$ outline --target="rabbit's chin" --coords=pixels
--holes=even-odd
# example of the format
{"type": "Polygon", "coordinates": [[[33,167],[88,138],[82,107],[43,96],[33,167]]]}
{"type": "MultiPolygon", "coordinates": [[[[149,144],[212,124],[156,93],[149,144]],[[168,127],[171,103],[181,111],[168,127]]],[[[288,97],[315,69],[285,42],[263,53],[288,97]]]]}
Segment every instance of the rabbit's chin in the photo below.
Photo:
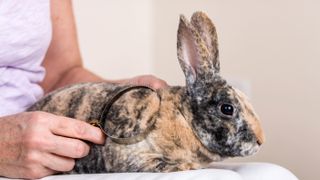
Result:
{"type": "Polygon", "coordinates": [[[242,143],[241,144],[241,149],[240,154],[236,155],[237,156],[249,156],[254,154],[258,152],[260,148],[260,146],[258,144],[252,145],[252,143],[244,142],[242,143]]]}
{"type": "Polygon", "coordinates": [[[232,148],[229,146],[224,148],[223,146],[219,147],[220,151],[218,150],[215,151],[223,158],[234,157],[238,157],[249,156],[254,154],[258,152],[260,148],[260,145],[250,142],[242,142],[240,143],[236,143],[238,144],[232,147],[234,148],[232,148]]]}

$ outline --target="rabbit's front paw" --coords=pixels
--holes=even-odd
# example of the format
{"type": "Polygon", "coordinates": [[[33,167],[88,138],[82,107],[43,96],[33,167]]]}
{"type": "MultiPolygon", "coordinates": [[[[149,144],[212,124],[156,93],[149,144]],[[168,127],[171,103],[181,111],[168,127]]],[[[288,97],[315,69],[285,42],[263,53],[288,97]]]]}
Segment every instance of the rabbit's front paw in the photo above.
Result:
{"type": "Polygon", "coordinates": [[[192,170],[201,169],[201,165],[197,163],[183,163],[181,164],[176,168],[180,171],[188,170],[192,170]]]}

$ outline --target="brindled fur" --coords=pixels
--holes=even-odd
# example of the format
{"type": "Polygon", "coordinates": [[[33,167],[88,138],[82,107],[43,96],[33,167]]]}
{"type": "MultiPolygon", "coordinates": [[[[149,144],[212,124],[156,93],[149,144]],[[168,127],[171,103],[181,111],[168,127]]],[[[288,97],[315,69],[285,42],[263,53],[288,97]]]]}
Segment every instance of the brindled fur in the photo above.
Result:
{"type": "MultiPolygon", "coordinates": [[[[177,46],[178,58],[182,69],[186,77],[186,87],[177,86],[159,90],[155,92],[145,88],[130,90],[115,101],[111,107],[105,122],[104,130],[113,135],[123,138],[132,137],[147,130],[148,127],[153,126],[143,141],[131,144],[125,144],[117,143],[108,137],[104,145],[91,144],[91,149],[89,155],[76,161],[75,167],[70,173],[133,172],[167,172],[202,168],[212,161],[218,161],[228,157],[251,155],[257,151],[264,140],[263,133],[256,114],[244,94],[230,86],[220,75],[220,64],[216,30],[210,19],[203,12],[195,12],[192,17],[190,23],[184,16],[180,17],[177,46]],[[221,107],[224,103],[232,106],[234,110],[232,116],[223,115],[221,107]]],[[[44,111],[89,122],[100,117],[106,102],[110,101],[114,94],[127,86],[104,83],[80,83],[52,92],[31,107],[28,111],[44,111]]]]}

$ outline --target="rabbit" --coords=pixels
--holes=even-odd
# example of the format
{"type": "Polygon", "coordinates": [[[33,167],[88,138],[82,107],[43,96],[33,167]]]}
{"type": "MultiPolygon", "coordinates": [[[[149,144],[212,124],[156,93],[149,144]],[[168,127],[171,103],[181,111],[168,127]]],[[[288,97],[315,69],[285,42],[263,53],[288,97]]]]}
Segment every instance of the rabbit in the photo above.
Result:
{"type": "Polygon", "coordinates": [[[195,12],[192,16],[190,23],[182,14],[180,18],[177,37],[177,56],[186,79],[186,86],[171,86],[167,88],[155,90],[145,87],[126,85],[113,84],[102,82],[75,84],[55,91],[47,95],[31,107],[28,111],[43,111],[78,119],[89,122],[96,120],[102,121],[101,128],[108,135],[104,145],[90,144],[91,148],[89,155],[83,158],[77,159],[74,169],[68,173],[72,174],[77,173],[135,172],[167,172],[205,168],[209,163],[231,157],[252,155],[258,151],[264,141],[264,134],[257,115],[245,95],[240,91],[232,87],[220,74],[219,49],[218,51],[217,34],[214,25],[204,12],[195,12]]]}

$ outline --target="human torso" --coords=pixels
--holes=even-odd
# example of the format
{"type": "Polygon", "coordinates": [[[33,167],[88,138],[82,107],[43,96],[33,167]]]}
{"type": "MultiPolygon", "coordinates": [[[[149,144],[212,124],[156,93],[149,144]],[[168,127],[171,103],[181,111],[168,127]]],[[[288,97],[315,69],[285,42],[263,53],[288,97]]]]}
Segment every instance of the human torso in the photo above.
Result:
{"type": "Polygon", "coordinates": [[[23,111],[43,95],[42,88],[37,84],[43,80],[45,74],[45,70],[41,65],[51,40],[51,33],[50,4],[50,0],[0,0],[0,102],[3,106],[0,110],[0,116],[2,116],[17,113],[23,111]]]}

